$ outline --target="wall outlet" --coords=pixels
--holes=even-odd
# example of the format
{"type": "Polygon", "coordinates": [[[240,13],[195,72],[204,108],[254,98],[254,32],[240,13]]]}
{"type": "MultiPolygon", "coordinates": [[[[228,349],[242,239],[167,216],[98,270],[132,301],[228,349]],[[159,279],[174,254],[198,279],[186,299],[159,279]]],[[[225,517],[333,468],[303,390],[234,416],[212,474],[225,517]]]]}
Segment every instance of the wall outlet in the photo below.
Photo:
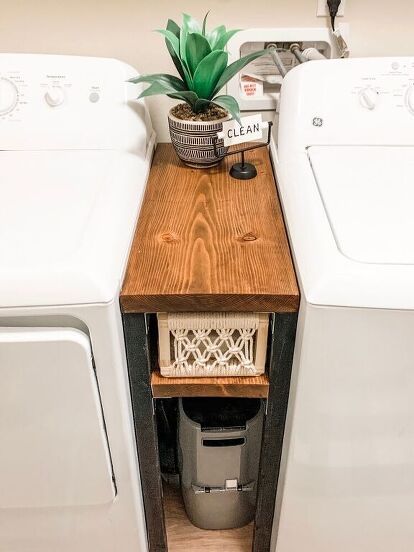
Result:
{"type": "MultiPolygon", "coordinates": [[[[324,17],[329,16],[329,11],[326,0],[317,0],[317,16],[320,17],[324,17]]],[[[342,0],[340,4],[338,12],[337,17],[344,16],[345,12],[346,2],[346,0],[342,0]]]]}

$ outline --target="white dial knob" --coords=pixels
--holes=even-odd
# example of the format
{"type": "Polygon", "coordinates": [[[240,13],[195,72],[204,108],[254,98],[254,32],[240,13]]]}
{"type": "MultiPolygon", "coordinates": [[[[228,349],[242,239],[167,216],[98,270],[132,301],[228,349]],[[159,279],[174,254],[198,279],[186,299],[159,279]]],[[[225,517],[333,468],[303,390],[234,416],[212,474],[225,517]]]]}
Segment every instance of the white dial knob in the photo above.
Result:
{"type": "Polygon", "coordinates": [[[414,113],[414,85],[412,85],[407,89],[405,100],[407,108],[413,115],[414,113]]]}
{"type": "Polygon", "coordinates": [[[45,94],[45,99],[48,105],[52,107],[56,107],[62,105],[65,100],[65,94],[63,88],[60,86],[49,86],[45,94]]]}
{"type": "Polygon", "coordinates": [[[19,93],[17,88],[15,84],[10,80],[1,76],[0,81],[0,116],[11,112],[16,106],[18,102],[19,93]]]}
{"type": "Polygon", "coordinates": [[[359,99],[361,104],[365,109],[372,110],[376,107],[378,100],[378,92],[374,89],[370,87],[367,87],[360,90],[359,95],[359,99]]]}

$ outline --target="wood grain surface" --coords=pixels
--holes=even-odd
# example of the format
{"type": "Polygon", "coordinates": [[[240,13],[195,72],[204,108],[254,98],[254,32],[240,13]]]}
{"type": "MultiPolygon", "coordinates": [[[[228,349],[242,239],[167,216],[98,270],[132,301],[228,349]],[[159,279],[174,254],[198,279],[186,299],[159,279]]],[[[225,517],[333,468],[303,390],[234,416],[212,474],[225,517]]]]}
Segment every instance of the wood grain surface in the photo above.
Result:
{"type": "Polygon", "coordinates": [[[186,514],[182,500],[180,491],[164,483],[164,504],[167,530],[168,550],[170,552],[251,552],[252,542],[253,523],[241,528],[226,530],[203,530],[198,528],[191,524],[186,514]]]}
{"type": "Polygon", "coordinates": [[[185,378],[173,378],[161,376],[159,371],[157,370],[151,373],[151,385],[154,398],[183,397],[233,397],[256,398],[268,398],[269,381],[267,375],[251,377],[185,378]]]}
{"type": "Polygon", "coordinates": [[[258,175],[254,180],[242,181],[231,178],[227,172],[236,159],[233,155],[218,166],[210,169],[194,169],[184,166],[177,158],[170,144],[160,144],[156,151],[134,239],[121,295],[121,305],[124,312],[234,311],[267,312],[295,312],[299,305],[299,294],[268,152],[265,147],[247,154],[247,160],[256,164],[258,175]]]}

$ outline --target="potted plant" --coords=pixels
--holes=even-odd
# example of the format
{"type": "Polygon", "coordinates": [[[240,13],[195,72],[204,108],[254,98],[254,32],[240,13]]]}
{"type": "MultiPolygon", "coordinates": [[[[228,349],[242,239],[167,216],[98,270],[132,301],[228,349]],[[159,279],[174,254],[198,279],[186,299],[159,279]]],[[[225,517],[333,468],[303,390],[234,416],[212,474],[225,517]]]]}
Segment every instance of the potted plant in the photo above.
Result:
{"type": "Polygon", "coordinates": [[[240,30],[227,30],[224,24],[208,32],[206,28],[207,13],[201,25],[189,15],[184,14],[181,28],[173,20],[168,20],[166,29],[157,31],[165,36],[166,45],[179,75],[160,74],[142,75],[129,80],[134,83],[149,83],[148,87],[138,97],[165,94],[169,97],[183,101],[170,110],[168,117],[171,140],[180,159],[188,165],[194,167],[207,167],[215,165],[224,157],[226,150],[222,139],[217,142],[218,157],[215,153],[213,140],[222,129],[224,121],[233,118],[240,122],[239,105],[233,96],[219,94],[227,82],[249,63],[264,54],[266,50],[257,51],[228,64],[228,54],[225,50],[228,40],[240,30]]]}

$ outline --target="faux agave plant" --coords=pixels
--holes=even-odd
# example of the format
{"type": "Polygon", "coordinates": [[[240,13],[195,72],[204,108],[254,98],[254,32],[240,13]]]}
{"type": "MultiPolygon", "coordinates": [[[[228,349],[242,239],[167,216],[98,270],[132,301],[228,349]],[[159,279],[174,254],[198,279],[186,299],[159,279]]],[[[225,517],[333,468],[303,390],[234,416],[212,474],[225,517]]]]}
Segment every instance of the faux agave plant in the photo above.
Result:
{"type": "Polygon", "coordinates": [[[234,118],[240,122],[240,114],[239,105],[233,96],[219,94],[228,81],[250,62],[264,54],[265,50],[252,53],[229,64],[228,54],[225,50],[228,40],[240,30],[227,30],[223,24],[208,32],[206,28],[207,13],[201,26],[193,17],[183,13],[183,22],[181,28],[172,19],[168,20],[166,29],[158,30],[165,37],[166,45],[179,75],[159,74],[143,75],[129,80],[134,83],[146,83],[150,85],[141,93],[140,97],[164,94],[172,98],[181,100],[187,103],[195,114],[204,112],[213,104],[225,109],[234,118]]]}

